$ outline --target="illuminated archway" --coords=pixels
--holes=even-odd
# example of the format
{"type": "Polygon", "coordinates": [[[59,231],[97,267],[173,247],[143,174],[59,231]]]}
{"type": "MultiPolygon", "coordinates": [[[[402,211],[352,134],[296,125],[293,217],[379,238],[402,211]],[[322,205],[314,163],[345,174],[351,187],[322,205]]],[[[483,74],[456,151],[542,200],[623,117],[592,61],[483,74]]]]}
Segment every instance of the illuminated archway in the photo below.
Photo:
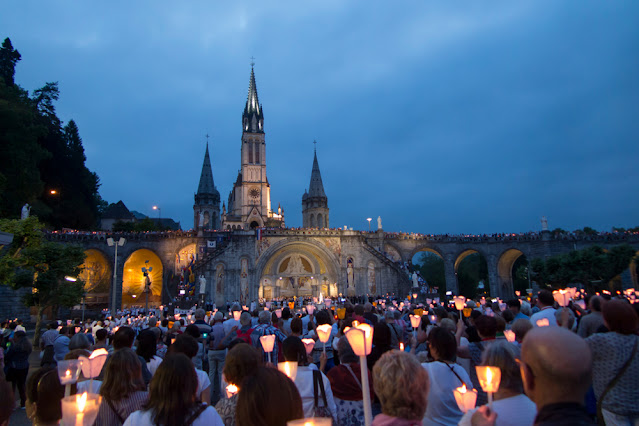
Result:
{"type": "MultiPolygon", "coordinates": [[[[521,265],[523,261],[527,263],[524,253],[517,249],[507,249],[499,258],[497,268],[498,275],[501,286],[505,287],[505,292],[509,297],[513,295],[515,286],[514,283],[513,274],[515,271],[514,264],[521,265]]],[[[527,286],[525,282],[522,287],[521,285],[516,289],[525,293],[527,286]]]]}
{"type": "Polygon", "coordinates": [[[149,276],[151,283],[151,291],[149,294],[149,306],[159,306],[161,302],[162,287],[163,267],[160,259],[153,251],[146,249],[141,249],[132,253],[126,261],[124,265],[123,279],[122,302],[123,307],[134,305],[144,306],[145,302],[145,297],[144,288],[145,278],[141,268],[152,268],[149,276]]]}
{"type": "Polygon", "coordinates": [[[85,284],[84,288],[87,295],[85,301],[86,304],[97,304],[102,303],[107,304],[112,280],[112,267],[105,256],[101,251],[93,249],[89,249],[85,251],[86,258],[82,266],[82,271],[78,276],[85,284]]]}
{"type": "Polygon", "coordinates": [[[490,294],[490,288],[488,278],[488,267],[487,262],[484,256],[480,251],[472,249],[467,249],[458,254],[455,260],[454,265],[455,274],[457,282],[457,287],[460,294],[472,299],[480,294],[490,294]]]}
{"type": "Polygon", "coordinates": [[[422,280],[419,280],[420,284],[425,286],[428,293],[433,292],[442,291],[446,288],[445,271],[443,256],[435,249],[428,247],[423,247],[414,253],[412,258],[410,259],[414,270],[418,272],[422,280]]]}

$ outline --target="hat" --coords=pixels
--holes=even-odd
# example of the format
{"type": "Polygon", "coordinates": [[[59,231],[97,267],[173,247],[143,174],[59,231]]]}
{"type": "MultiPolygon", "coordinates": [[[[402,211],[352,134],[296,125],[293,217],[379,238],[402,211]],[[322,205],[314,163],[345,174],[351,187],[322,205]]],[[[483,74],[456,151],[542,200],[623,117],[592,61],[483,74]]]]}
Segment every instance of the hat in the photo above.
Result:
{"type": "Polygon", "coordinates": [[[214,320],[219,321],[217,320],[222,320],[224,317],[223,313],[219,311],[217,311],[214,316],[214,320]]]}
{"type": "Polygon", "coordinates": [[[470,300],[468,302],[467,300],[466,306],[470,308],[476,308],[476,303],[474,301],[470,300]]]}

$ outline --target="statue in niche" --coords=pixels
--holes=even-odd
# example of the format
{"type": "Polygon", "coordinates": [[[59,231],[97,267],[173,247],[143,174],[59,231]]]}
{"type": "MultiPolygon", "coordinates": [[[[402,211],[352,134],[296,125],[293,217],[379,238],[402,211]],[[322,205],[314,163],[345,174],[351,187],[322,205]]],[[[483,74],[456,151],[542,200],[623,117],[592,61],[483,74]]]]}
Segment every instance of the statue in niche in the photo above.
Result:
{"type": "Polygon", "coordinates": [[[353,286],[354,282],[353,260],[352,257],[351,259],[350,257],[347,261],[347,283],[348,287],[353,286]]]}
{"type": "Polygon", "coordinates": [[[296,254],[291,256],[286,272],[292,274],[303,274],[307,272],[308,272],[302,263],[301,257],[296,254]]]}
{"type": "Polygon", "coordinates": [[[200,275],[199,280],[199,293],[201,294],[205,294],[206,292],[206,279],[204,275],[200,275]]]}
{"type": "Polygon", "coordinates": [[[216,268],[216,295],[220,295],[220,297],[223,293],[224,283],[224,267],[222,264],[218,264],[216,268]]]}
{"type": "Polygon", "coordinates": [[[204,224],[204,213],[202,210],[199,215],[199,221],[198,226],[199,228],[203,228],[204,224]]]}
{"type": "Polygon", "coordinates": [[[542,230],[543,231],[547,231],[549,230],[548,226],[548,222],[545,216],[542,216],[541,220],[542,230]]]}
{"type": "Polygon", "coordinates": [[[381,216],[378,216],[377,221],[378,226],[378,230],[382,230],[382,223],[381,216]]]}
{"type": "Polygon", "coordinates": [[[244,258],[241,261],[240,287],[240,301],[243,306],[248,302],[249,297],[248,280],[248,259],[244,258]]]}
{"type": "Polygon", "coordinates": [[[375,295],[377,292],[376,288],[375,275],[375,267],[373,263],[372,262],[368,264],[368,282],[369,294],[375,295]]]}
{"type": "Polygon", "coordinates": [[[21,212],[21,220],[27,219],[29,217],[30,213],[31,206],[27,203],[23,205],[21,212]]]}

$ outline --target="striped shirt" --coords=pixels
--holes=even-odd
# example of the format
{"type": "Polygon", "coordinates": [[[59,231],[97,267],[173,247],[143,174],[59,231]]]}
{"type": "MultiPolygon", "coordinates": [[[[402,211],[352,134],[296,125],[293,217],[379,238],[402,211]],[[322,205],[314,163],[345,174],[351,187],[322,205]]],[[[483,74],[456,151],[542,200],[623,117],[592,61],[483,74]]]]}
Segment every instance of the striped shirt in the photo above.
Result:
{"type": "MultiPolygon", "coordinates": [[[[141,409],[143,404],[147,403],[148,397],[148,392],[144,391],[136,391],[126,397],[116,401],[111,401],[112,404],[121,418],[124,420],[133,412],[141,409]]],[[[118,416],[111,408],[109,404],[103,396],[103,400],[100,406],[98,415],[93,426],[100,426],[121,425],[123,423],[118,416]]]]}

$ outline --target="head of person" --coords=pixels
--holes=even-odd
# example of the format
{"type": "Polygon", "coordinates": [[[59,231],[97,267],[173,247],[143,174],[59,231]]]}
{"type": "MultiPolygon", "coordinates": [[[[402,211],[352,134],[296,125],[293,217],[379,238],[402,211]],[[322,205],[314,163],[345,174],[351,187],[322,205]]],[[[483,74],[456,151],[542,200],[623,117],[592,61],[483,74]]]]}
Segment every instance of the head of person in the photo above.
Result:
{"type": "Polygon", "coordinates": [[[28,398],[35,406],[34,415],[34,424],[56,424],[62,417],[61,401],[64,396],[64,387],[60,382],[57,369],[51,368],[43,368],[31,376],[27,386],[28,398]]]}
{"type": "Polygon", "coordinates": [[[446,310],[442,307],[440,306],[438,306],[434,308],[434,314],[436,315],[438,324],[442,319],[447,318],[448,318],[448,314],[446,310]]]}
{"type": "Polygon", "coordinates": [[[515,315],[521,312],[521,301],[518,299],[512,299],[507,301],[507,305],[509,310],[515,315]]]}
{"type": "Polygon", "coordinates": [[[626,335],[635,334],[639,328],[639,318],[636,311],[633,308],[627,301],[617,300],[612,300],[603,304],[602,311],[604,323],[609,330],[610,331],[626,335]]]}
{"type": "Polygon", "coordinates": [[[190,413],[196,400],[198,385],[198,378],[190,358],[181,353],[172,353],[167,355],[154,374],[149,387],[149,401],[144,405],[144,409],[151,412],[151,419],[154,424],[174,425],[183,424],[190,413]]]}
{"type": "Polygon", "coordinates": [[[292,317],[289,307],[286,307],[282,309],[282,318],[283,320],[287,320],[292,317]]]}
{"type": "Polygon", "coordinates": [[[557,324],[559,327],[565,326],[569,329],[572,329],[575,323],[575,316],[572,310],[570,309],[565,308],[565,312],[566,310],[568,317],[567,322],[568,323],[564,325],[562,320],[563,314],[564,309],[557,309],[554,314],[557,324]]]}
{"type": "Polygon", "coordinates": [[[200,330],[198,326],[194,324],[189,324],[185,329],[184,333],[189,335],[196,339],[200,338],[201,334],[200,330]]]}
{"type": "Polygon", "coordinates": [[[531,304],[527,301],[523,300],[525,301],[521,301],[521,313],[529,317],[532,315],[532,309],[531,304]]]}
{"type": "Polygon", "coordinates": [[[456,333],[456,325],[454,321],[452,319],[448,318],[443,318],[438,326],[452,333],[456,333]]]}
{"type": "Polygon", "coordinates": [[[354,311],[355,315],[362,316],[364,315],[364,306],[360,304],[356,305],[355,304],[354,311]]]}
{"type": "Polygon", "coordinates": [[[373,308],[371,303],[370,302],[366,302],[364,305],[364,311],[365,313],[369,313],[372,312],[372,308],[373,308]]]}
{"type": "Polygon", "coordinates": [[[528,332],[522,344],[520,370],[523,381],[525,393],[536,403],[538,409],[548,404],[570,402],[583,404],[585,395],[591,384],[592,364],[592,356],[589,348],[585,340],[563,327],[536,327],[528,332]]]}
{"type": "Polygon", "coordinates": [[[358,362],[359,358],[354,352],[347,338],[340,338],[337,345],[338,352],[338,356],[341,364],[349,364],[358,362]]]}
{"type": "Polygon", "coordinates": [[[182,334],[177,336],[174,343],[170,346],[169,352],[174,353],[181,353],[185,355],[190,359],[196,356],[198,352],[199,348],[196,339],[191,336],[187,334],[182,334]]]}
{"type": "Polygon", "coordinates": [[[441,326],[432,328],[427,341],[431,356],[438,361],[447,361],[454,362],[456,358],[457,348],[456,337],[447,329],[441,326]]]}
{"type": "Polygon", "coordinates": [[[552,292],[548,290],[544,289],[539,291],[537,299],[537,305],[541,308],[554,306],[555,301],[552,292]]]}
{"type": "Polygon", "coordinates": [[[21,351],[27,352],[31,352],[31,344],[24,331],[16,331],[14,334],[14,340],[12,344],[12,347],[21,351]]]}
{"type": "Polygon", "coordinates": [[[240,386],[241,390],[238,394],[236,410],[236,424],[244,426],[261,426],[265,425],[276,426],[286,426],[288,421],[303,418],[304,414],[300,395],[296,386],[285,374],[273,368],[260,366],[255,373],[246,377],[240,386]],[[272,391],[277,388],[277,392],[272,391]]]}
{"type": "Polygon", "coordinates": [[[95,334],[96,338],[98,342],[105,342],[107,338],[108,334],[107,330],[103,328],[97,330],[95,334]]]}
{"type": "Polygon", "coordinates": [[[377,347],[388,347],[391,345],[392,339],[391,333],[390,326],[382,322],[378,322],[373,328],[373,345],[377,347]]]}
{"type": "Polygon", "coordinates": [[[250,313],[248,312],[242,312],[241,316],[240,317],[240,325],[243,327],[250,326],[252,321],[252,317],[250,313]]]}
{"type": "Polygon", "coordinates": [[[216,323],[220,323],[224,321],[224,314],[220,311],[219,311],[215,313],[213,317],[213,322],[216,323]]]}
{"type": "Polygon", "coordinates": [[[296,317],[291,320],[291,324],[290,325],[292,333],[297,335],[301,335],[303,330],[303,323],[301,319],[302,318],[296,317]]]}
{"type": "Polygon", "coordinates": [[[299,337],[294,336],[290,336],[285,339],[282,343],[282,349],[284,357],[286,361],[290,361],[297,362],[301,366],[305,366],[308,364],[306,350],[304,344],[299,337]]]}
{"type": "Polygon", "coordinates": [[[150,317],[148,322],[149,326],[149,328],[152,328],[157,326],[157,318],[155,316],[151,316],[153,317],[150,317]]]}
{"type": "Polygon", "coordinates": [[[100,394],[105,397],[113,401],[117,401],[128,396],[136,391],[142,391],[147,388],[143,380],[141,363],[137,354],[131,348],[124,348],[113,353],[105,367],[104,379],[100,389],[100,394]]]}
{"type": "Polygon", "coordinates": [[[267,311],[260,311],[258,318],[258,322],[259,324],[263,324],[270,325],[271,323],[271,312],[267,311]]]}
{"type": "Polygon", "coordinates": [[[205,316],[206,313],[205,313],[204,309],[198,308],[197,310],[196,308],[194,315],[196,320],[204,320],[205,316]]]}
{"type": "MultiPolygon", "coordinates": [[[[514,319],[515,315],[512,311],[507,309],[501,312],[500,316],[504,321],[506,323],[511,323],[514,319]]],[[[505,328],[505,323],[504,326],[505,328]]]]}
{"type": "Polygon", "coordinates": [[[87,350],[92,346],[88,338],[85,333],[77,333],[70,338],[69,345],[69,350],[78,349],[85,349],[87,350]]]}
{"type": "Polygon", "coordinates": [[[317,325],[321,325],[326,324],[332,325],[331,316],[328,310],[323,309],[316,313],[315,316],[316,321],[317,325]]]}
{"type": "Polygon", "coordinates": [[[145,359],[146,362],[150,362],[153,357],[156,353],[157,349],[157,338],[155,333],[150,329],[142,330],[138,336],[138,341],[136,351],[137,355],[138,355],[145,359]]]}
{"type": "Polygon", "coordinates": [[[588,303],[588,307],[591,311],[592,312],[601,312],[602,310],[602,306],[605,301],[606,300],[599,296],[593,296],[589,298],[588,303]]]}
{"type": "Polygon", "coordinates": [[[524,391],[519,366],[516,361],[518,355],[515,346],[508,342],[502,340],[496,341],[492,344],[486,347],[482,354],[482,365],[493,366],[500,368],[501,372],[501,379],[499,387],[500,390],[508,390],[520,394],[524,391]]]}
{"type": "Polygon", "coordinates": [[[475,321],[475,326],[479,335],[482,339],[486,339],[495,338],[497,331],[497,321],[495,317],[491,317],[486,315],[480,315],[475,321]]]}
{"type": "Polygon", "coordinates": [[[373,368],[373,380],[375,393],[381,402],[382,412],[389,416],[408,420],[421,421],[426,411],[429,386],[429,380],[426,371],[413,355],[402,351],[392,350],[382,355],[373,368]],[[415,392],[415,389],[420,389],[420,392],[415,392]]]}
{"type": "Polygon", "coordinates": [[[124,326],[119,328],[116,332],[113,337],[113,349],[116,351],[123,348],[131,348],[134,342],[135,338],[135,333],[133,329],[129,327],[124,326]]]}
{"type": "Polygon", "coordinates": [[[532,323],[527,319],[523,318],[519,318],[512,323],[511,329],[515,334],[515,340],[520,343],[523,341],[525,336],[533,327],[532,323]]]}
{"type": "Polygon", "coordinates": [[[245,378],[255,373],[261,364],[261,353],[251,345],[244,343],[238,343],[228,351],[223,369],[224,376],[227,383],[234,384],[239,387],[243,383],[245,378]]]}
{"type": "Polygon", "coordinates": [[[395,319],[394,312],[390,310],[387,310],[384,314],[385,321],[388,323],[394,323],[395,319]]]}

